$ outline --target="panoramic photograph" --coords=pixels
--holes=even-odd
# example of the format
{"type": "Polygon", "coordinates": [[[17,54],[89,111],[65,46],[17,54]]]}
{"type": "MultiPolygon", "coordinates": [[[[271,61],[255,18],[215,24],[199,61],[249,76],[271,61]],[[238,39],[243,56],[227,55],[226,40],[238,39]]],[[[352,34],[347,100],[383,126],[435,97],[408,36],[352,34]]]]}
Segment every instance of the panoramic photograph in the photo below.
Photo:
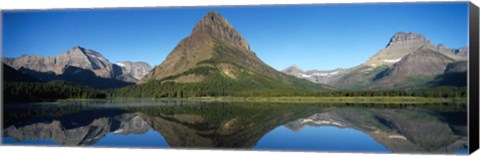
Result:
{"type": "Polygon", "coordinates": [[[2,145],[42,146],[183,149],[325,152],[380,153],[468,154],[467,98],[468,38],[468,2],[434,2],[430,3],[391,3],[280,5],[188,7],[11,10],[2,12],[2,89],[3,104],[2,145]]]}

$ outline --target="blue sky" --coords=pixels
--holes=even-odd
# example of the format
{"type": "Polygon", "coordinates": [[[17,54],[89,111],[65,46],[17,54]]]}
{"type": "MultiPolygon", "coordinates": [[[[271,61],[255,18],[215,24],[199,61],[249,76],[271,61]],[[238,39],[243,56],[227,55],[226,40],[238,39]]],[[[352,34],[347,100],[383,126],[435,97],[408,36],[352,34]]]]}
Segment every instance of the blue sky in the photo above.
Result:
{"type": "Polygon", "coordinates": [[[161,63],[181,39],[187,37],[195,24],[210,10],[217,11],[229,21],[243,36],[249,43],[252,49],[264,62],[280,71],[294,63],[304,69],[318,69],[322,70],[351,67],[361,64],[385,46],[394,33],[401,31],[406,32],[416,32],[424,35],[435,44],[442,43],[451,48],[458,48],[468,45],[468,2],[456,2],[454,3],[398,3],[364,4],[291,5],[287,6],[249,6],[227,7],[197,7],[114,9],[53,10],[45,11],[8,11],[3,13],[3,26],[2,47],[3,56],[10,57],[17,57],[23,54],[34,55],[53,56],[63,53],[77,45],[98,51],[112,62],[129,60],[134,61],[145,61],[152,65],[157,65],[161,63]]]}

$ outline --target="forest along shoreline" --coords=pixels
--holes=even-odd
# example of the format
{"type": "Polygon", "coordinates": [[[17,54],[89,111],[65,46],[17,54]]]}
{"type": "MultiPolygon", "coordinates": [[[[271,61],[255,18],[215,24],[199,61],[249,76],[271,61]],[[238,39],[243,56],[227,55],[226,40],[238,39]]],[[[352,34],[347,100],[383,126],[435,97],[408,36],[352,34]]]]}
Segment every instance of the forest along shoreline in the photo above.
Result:
{"type": "Polygon", "coordinates": [[[8,104],[38,102],[59,102],[72,100],[105,99],[145,99],[168,100],[183,100],[213,102],[265,102],[288,103],[360,103],[358,104],[369,103],[402,104],[412,103],[410,104],[433,103],[467,103],[467,97],[466,89],[463,87],[442,87],[425,89],[405,90],[354,90],[332,91],[301,91],[297,90],[283,91],[277,90],[227,93],[223,92],[213,92],[203,93],[199,91],[194,94],[188,94],[183,91],[171,90],[160,94],[149,91],[141,92],[127,96],[120,93],[122,89],[111,89],[103,90],[90,88],[70,83],[57,81],[58,82],[44,83],[12,82],[4,83],[4,103],[8,104]]]}

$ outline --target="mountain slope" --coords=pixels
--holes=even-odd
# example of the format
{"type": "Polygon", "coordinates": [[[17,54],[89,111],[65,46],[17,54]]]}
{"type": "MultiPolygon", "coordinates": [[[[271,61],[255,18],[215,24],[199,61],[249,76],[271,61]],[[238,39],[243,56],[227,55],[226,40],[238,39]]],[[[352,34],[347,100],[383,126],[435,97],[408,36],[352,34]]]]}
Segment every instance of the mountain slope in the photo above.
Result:
{"type": "Polygon", "coordinates": [[[406,56],[400,61],[388,69],[377,75],[373,80],[375,84],[374,84],[368,88],[401,88],[405,87],[410,88],[420,87],[425,84],[434,79],[435,77],[443,74],[448,64],[453,63],[454,60],[440,53],[436,52],[432,49],[425,47],[423,47],[413,53],[411,53],[406,56]]]}
{"type": "Polygon", "coordinates": [[[381,50],[364,63],[364,65],[375,67],[385,65],[391,65],[399,61],[404,57],[409,54],[426,45],[431,45],[431,41],[427,39],[427,38],[420,34],[411,32],[412,33],[397,32],[390,40],[390,41],[385,48],[381,50]]]}
{"type": "Polygon", "coordinates": [[[329,87],[315,84],[308,81],[289,76],[277,71],[260,60],[253,51],[251,51],[247,42],[227,21],[216,12],[208,12],[206,16],[199,22],[195,25],[191,35],[181,41],[160,65],[151,70],[141,81],[144,87],[153,85],[165,85],[173,82],[178,90],[204,90],[232,92],[241,91],[251,91],[257,89],[265,89],[269,90],[280,89],[286,90],[295,89],[309,89],[321,90],[329,87]]]}
{"type": "Polygon", "coordinates": [[[2,72],[3,70],[3,81],[6,82],[37,82],[38,80],[32,77],[22,73],[9,66],[4,63],[2,63],[3,67],[2,72]]]}
{"type": "Polygon", "coordinates": [[[3,62],[17,70],[41,81],[46,82],[57,80],[62,80],[71,82],[95,88],[116,88],[126,86],[134,83],[137,80],[131,76],[121,67],[111,63],[99,53],[95,51],[77,46],[64,53],[61,54],[55,57],[48,57],[23,55],[18,58],[3,58],[3,62]]]}
{"type": "Polygon", "coordinates": [[[363,89],[367,87],[372,84],[372,79],[376,77],[376,75],[389,68],[387,65],[384,65],[375,67],[371,67],[363,65],[359,65],[361,66],[353,67],[351,71],[340,77],[332,82],[331,85],[332,85],[338,88],[345,89],[363,89]]]}
{"type": "Polygon", "coordinates": [[[254,59],[254,53],[250,51],[246,42],[240,35],[225,19],[215,12],[209,12],[201,21],[197,23],[192,31],[191,35],[181,41],[175,48],[159,66],[154,68],[149,74],[147,74],[143,80],[160,80],[169,76],[177,75],[195,67],[202,61],[213,59],[213,58],[221,47],[233,47],[237,53],[254,59]]]}
{"type": "Polygon", "coordinates": [[[381,50],[363,64],[353,68],[351,71],[331,82],[330,85],[340,88],[347,89],[387,89],[410,88],[416,88],[442,86],[448,85],[461,86],[460,84],[466,84],[466,80],[462,78],[466,72],[466,68],[460,67],[456,69],[465,69],[453,75],[446,76],[446,67],[453,63],[466,61],[468,57],[468,48],[451,49],[441,44],[434,46],[431,41],[422,35],[417,33],[406,33],[400,32],[395,34],[385,48],[381,50]],[[448,80],[449,82],[444,82],[448,80]]]}
{"type": "Polygon", "coordinates": [[[456,62],[448,64],[443,74],[438,76],[432,81],[427,84],[427,85],[432,86],[467,86],[467,69],[468,65],[467,61],[458,61],[460,62],[456,62]]]}

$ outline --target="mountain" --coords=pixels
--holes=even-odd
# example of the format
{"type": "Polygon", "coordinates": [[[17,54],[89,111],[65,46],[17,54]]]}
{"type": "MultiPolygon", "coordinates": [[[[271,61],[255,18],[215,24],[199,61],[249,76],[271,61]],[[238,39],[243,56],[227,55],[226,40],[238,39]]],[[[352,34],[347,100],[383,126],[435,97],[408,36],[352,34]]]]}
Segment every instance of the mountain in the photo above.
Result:
{"type": "Polygon", "coordinates": [[[462,48],[455,49],[451,49],[451,53],[452,52],[456,55],[464,56],[468,56],[469,50],[469,48],[467,47],[460,47],[462,48]]]}
{"type": "Polygon", "coordinates": [[[467,86],[467,72],[468,62],[466,61],[458,61],[460,62],[456,62],[448,64],[442,75],[435,77],[435,80],[431,81],[428,85],[433,86],[467,86]]]}
{"type": "Polygon", "coordinates": [[[287,69],[282,70],[282,72],[286,74],[291,75],[298,77],[302,77],[302,75],[306,73],[305,72],[302,68],[301,70],[297,65],[290,65],[292,66],[285,68],[287,69]]]}
{"type": "MultiPolygon", "coordinates": [[[[456,49],[449,48],[442,44],[435,46],[424,35],[412,32],[409,33],[397,32],[390,40],[386,47],[382,49],[370,58],[364,63],[358,66],[350,68],[339,76],[334,77],[330,77],[326,84],[339,88],[346,89],[374,89],[419,88],[441,86],[447,85],[460,86],[467,86],[462,84],[466,84],[466,64],[457,63],[467,61],[468,57],[468,47],[464,47],[456,49]],[[465,66],[455,68],[463,71],[456,71],[455,74],[449,73],[446,70],[448,66],[452,66],[453,63],[457,66],[465,66]]],[[[301,77],[311,80],[310,76],[296,76],[301,77]]]]}
{"type": "Polygon", "coordinates": [[[3,81],[8,82],[37,82],[38,80],[32,77],[22,73],[9,66],[4,63],[2,63],[3,67],[3,81]]]}
{"type": "Polygon", "coordinates": [[[330,70],[323,70],[325,71],[317,70],[311,70],[305,71],[301,69],[297,66],[293,65],[281,71],[286,74],[294,76],[298,78],[303,78],[315,83],[328,84],[347,73],[351,69],[336,68],[338,69],[330,70]]]}
{"type": "Polygon", "coordinates": [[[25,74],[44,82],[56,80],[62,80],[80,84],[95,88],[116,88],[125,86],[135,83],[136,79],[129,75],[124,68],[110,62],[98,52],[92,50],[77,46],[64,53],[61,54],[55,57],[48,57],[23,55],[18,58],[3,58],[4,63],[25,74]]]}
{"type": "Polygon", "coordinates": [[[377,75],[373,80],[375,83],[367,88],[394,88],[413,87],[417,87],[432,81],[435,77],[443,74],[446,68],[449,64],[455,61],[451,58],[450,58],[427,47],[423,47],[413,53],[408,54],[397,63],[396,63],[391,67],[383,71],[377,75]]]}
{"type": "MultiPolygon", "coordinates": [[[[282,73],[269,66],[259,59],[256,55],[250,48],[247,42],[233,26],[225,19],[216,12],[209,12],[193,28],[191,35],[180,41],[180,42],[161,64],[155,67],[146,75],[142,78],[141,83],[145,83],[157,81],[163,84],[170,82],[180,84],[195,84],[207,88],[217,85],[223,87],[228,90],[238,87],[235,91],[257,89],[323,89],[328,87],[314,84],[305,80],[299,79],[282,73]]],[[[213,90],[217,91],[223,89],[214,87],[213,90]]]]}
{"type": "Polygon", "coordinates": [[[431,44],[431,41],[427,39],[422,35],[417,33],[411,33],[397,32],[390,40],[390,41],[385,48],[381,50],[364,63],[364,65],[375,67],[385,65],[390,65],[395,63],[399,61],[405,56],[415,51],[421,47],[431,44]]]}
{"type": "Polygon", "coordinates": [[[421,34],[412,32],[408,33],[400,32],[396,32],[392,37],[386,46],[362,64],[348,69],[338,69],[327,71],[322,71],[314,70],[304,71],[296,66],[292,66],[283,70],[283,73],[308,80],[315,83],[320,83],[329,85],[343,89],[384,89],[407,88],[417,88],[441,86],[466,86],[466,75],[467,71],[465,62],[468,60],[468,47],[464,47],[456,49],[449,48],[442,44],[433,45],[431,41],[421,34]],[[447,71],[447,68],[452,70],[455,65],[455,72],[447,71]]]}
{"type": "Polygon", "coordinates": [[[381,50],[364,63],[364,65],[374,67],[385,65],[391,65],[401,60],[405,56],[414,52],[423,47],[427,47],[437,52],[441,53],[450,57],[456,60],[466,60],[468,53],[468,48],[452,49],[446,47],[445,45],[441,44],[434,46],[431,41],[427,39],[424,35],[417,33],[412,32],[408,33],[401,32],[397,32],[390,40],[390,41],[385,48],[381,50]]]}
{"type": "Polygon", "coordinates": [[[122,61],[120,62],[116,62],[115,64],[125,69],[126,72],[132,77],[138,80],[142,79],[153,67],[151,67],[148,63],[144,62],[140,62],[122,61]]]}

